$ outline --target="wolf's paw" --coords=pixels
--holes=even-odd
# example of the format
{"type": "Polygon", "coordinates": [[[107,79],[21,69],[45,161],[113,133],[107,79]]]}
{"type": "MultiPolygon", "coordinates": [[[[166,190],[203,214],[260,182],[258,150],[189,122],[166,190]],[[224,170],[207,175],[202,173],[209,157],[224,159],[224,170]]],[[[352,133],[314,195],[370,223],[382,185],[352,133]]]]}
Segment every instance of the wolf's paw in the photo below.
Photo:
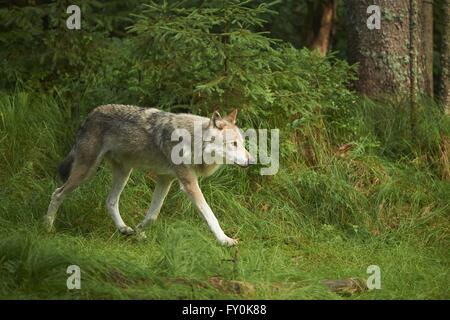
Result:
{"type": "Polygon", "coordinates": [[[135,232],[131,227],[125,226],[120,228],[119,227],[119,232],[124,235],[129,236],[129,235],[133,235],[135,232]]]}
{"type": "Polygon", "coordinates": [[[238,244],[238,240],[236,239],[231,238],[226,236],[225,238],[219,240],[220,243],[225,246],[233,246],[238,244]]]}
{"type": "Polygon", "coordinates": [[[44,216],[44,218],[42,222],[42,224],[46,232],[51,233],[55,231],[54,225],[53,223],[53,219],[47,216],[44,216]]]}

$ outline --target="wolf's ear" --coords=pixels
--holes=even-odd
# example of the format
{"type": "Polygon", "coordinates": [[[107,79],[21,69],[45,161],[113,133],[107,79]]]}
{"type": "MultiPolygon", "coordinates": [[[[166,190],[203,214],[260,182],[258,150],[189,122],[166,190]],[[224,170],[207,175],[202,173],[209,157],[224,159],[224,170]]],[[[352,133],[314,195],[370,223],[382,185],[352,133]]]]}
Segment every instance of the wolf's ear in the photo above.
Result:
{"type": "Polygon", "coordinates": [[[217,110],[215,111],[214,111],[211,117],[209,125],[210,128],[214,127],[219,129],[223,129],[224,125],[222,118],[217,110]]]}
{"type": "Polygon", "coordinates": [[[236,122],[237,117],[238,109],[234,109],[230,114],[225,117],[225,121],[226,120],[229,122],[233,124],[237,123],[236,122]]]}

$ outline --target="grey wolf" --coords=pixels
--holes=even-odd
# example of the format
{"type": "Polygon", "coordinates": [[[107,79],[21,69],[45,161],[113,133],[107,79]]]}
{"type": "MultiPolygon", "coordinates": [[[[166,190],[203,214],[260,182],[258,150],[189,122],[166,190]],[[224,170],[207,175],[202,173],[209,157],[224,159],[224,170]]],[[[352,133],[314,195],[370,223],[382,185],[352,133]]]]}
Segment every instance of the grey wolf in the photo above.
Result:
{"type": "Polygon", "coordinates": [[[217,163],[184,163],[176,164],[172,159],[172,151],[177,142],[172,139],[173,131],[181,129],[195,136],[194,124],[200,124],[201,133],[210,139],[202,145],[203,156],[216,152],[217,146],[214,140],[224,142],[221,155],[231,159],[233,163],[245,167],[252,163],[252,157],[245,148],[243,138],[236,124],[237,110],[222,118],[216,110],[210,118],[187,114],[176,114],[152,108],[143,108],[134,106],[110,104],[97,107],[89,114],[77,133],[75,144],[59,167],[59,172],[64,184],[53,192],[45,219],[47,229],[52,230],[58,209],[66,196],[95,173],[103,158],[111,164],[112,172],[112,188],[107,198],[106,204],[108,212],[112,218],[116,227],[122,234],[129,235],[136,233],[145,237],[143,231],[146,226],[157,219],[164,200],[173,182],[178,179],[181,187],[204,218],[218,241],[224,245],[234,245],[238,242],[225,234],[213,212],[205,199],[198,182],[198,176],[211,176],[221,165],[217,163]],[[155,175],[155,187],[149,209],[142,222],[133,229],[125,224],[119,212],[119,199],[133,169],[147,170],[155,175]],[[218,139],[224,136],[227,131],[227,139],[218,139]]]}

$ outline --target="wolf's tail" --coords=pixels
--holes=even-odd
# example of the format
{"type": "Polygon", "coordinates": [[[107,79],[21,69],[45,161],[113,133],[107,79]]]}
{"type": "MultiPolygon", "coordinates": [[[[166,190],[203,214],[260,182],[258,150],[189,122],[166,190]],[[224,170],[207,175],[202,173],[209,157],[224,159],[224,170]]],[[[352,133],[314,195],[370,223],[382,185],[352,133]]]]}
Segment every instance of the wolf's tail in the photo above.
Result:
{"type": "Polygon", "coordinates": [[[73,148],[60,164],[58,168],[59,175],[63,182],[66,182],[70,175],[71,170],[75,157],[75,152],[73,148]]]}

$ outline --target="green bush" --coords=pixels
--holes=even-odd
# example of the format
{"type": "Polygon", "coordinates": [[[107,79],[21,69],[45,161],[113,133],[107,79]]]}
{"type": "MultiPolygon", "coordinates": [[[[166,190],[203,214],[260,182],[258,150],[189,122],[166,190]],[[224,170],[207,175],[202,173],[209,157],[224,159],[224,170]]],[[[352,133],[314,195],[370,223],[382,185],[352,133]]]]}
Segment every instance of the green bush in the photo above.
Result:
{"type": "Polygon", "coordinates": [[[158,5],[154,3],[145,6],[145,10],[136,17],[136,22],[128,29],[134,36],[137,58],[134,70],[140,75],[133,88],[142,95],[141,99],[169,108],[183,107],[201,113],[209,112],[218,107],[226,109],[238,107],[260,116],[268,115],[272,118],[277,115],[284,120],[301,116],[310,120],[317,109],[339,109],[356,97],[345,87],[353,74],[353,69],[343,62],[332,58],[326,59],[306,50],[299,50],[272,38],[266,33],[252,31],[266,21],[260,17],[272,12],[268,4],[261,4],[253,9],[238,1],[221,2],[217,6],[214,1],[199,8],[182,7],[181,3],[158,5]]]}
{"type": "MultiPolygon", "coordinates": [[[[251,8],[246,1],[208,1],[197,8],[173,1],[139,7],[124,5],[123,13],[141,12],[133,17],[127,14],[109,25],[107,13],[122,2],[111,1],[109,6],[92,1],[85,5],[98,20],[86,21],[86,30],[77,34],[59,29],[62,16],[51,22],[52,30],[39,27],[45,11],[41,5],[16,8],[12,11],[1,9],[0,46],[0,82],[2,86],[0,102],[0,298],[111,298],[166,299],[205,298],[240,299],[251,298],[340,299],[320,284],[322,280],[365,276],[367,266],[375,263],[382,268],[382,288],[350,298],[448,298],[449,231],[448,219],[450,188],[447,180],[450,122],[430,100],[419,100],[415,130],[411,130],[408,104],[400,101],[374,102],[358,96],[347,87],[355,68],[332,56],[324,58],[305,49],[299,50],[257,31],[272,8],[265,4],[251,8]],[[57,234],[48,235],[40,227],[52,192],[61,182],[56,178],[56,166],[72,145],[77,127],[89,110],[103,103],[133,103],[176,111],[190,111],[205,115],[217,108],[225,112],[234,107],[240,108],[239,123],[242,127],[279,128],[281,132],[281,170],[274,176],[260,176],[257,167],[242,170],[229,166],[201,183],[205,196],[228,234],[242,239],[237,249],[219,247],[183,193],[174,185],[162,210],[160,220],[149,229],[147,242],[140,243],[118,236],[103,204],[112,178],[103,165],[96,176],[71,194],[61,207],[56,223],[57,234]],[[68,291],[66,285],[66,266],[77,263],[82,269],[82,291],[68,291]],[[236,280],[254,288],[254,292],[234,291],[217,283],[217,278],[224,284],[236,280]],[[4,36],[17,29],[17,41],[9,43],[4,36]],[[26,33],[33,14],[37,19],[34,32],[26,33]],[[34,54],[27,60],[27,46],[34,54]],[[17,60],[10,59],[17,46],[17,60]]],[[[130,226],[140,222],[149,204],[153,185],[142,171],[132,175],[121,199],[121,214],[130,226]]],[[[65,7],[64,0],[46,5],[50,11],[65,7]]]]}

